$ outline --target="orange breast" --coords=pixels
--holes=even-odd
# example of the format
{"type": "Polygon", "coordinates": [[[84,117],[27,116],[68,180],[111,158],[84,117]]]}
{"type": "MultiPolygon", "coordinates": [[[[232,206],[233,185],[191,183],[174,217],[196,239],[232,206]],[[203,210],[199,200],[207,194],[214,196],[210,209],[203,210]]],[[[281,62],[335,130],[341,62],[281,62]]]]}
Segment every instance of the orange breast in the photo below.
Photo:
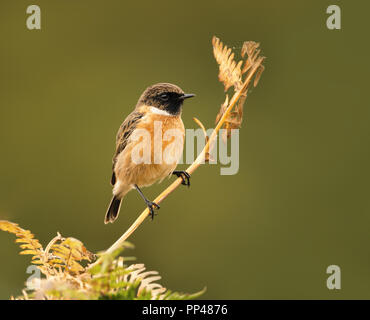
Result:
{"type": "Polygon", "coordinates": [[[161,180],[170,174],[176,167],[183,150],[185,131],[183,123],[180,116],[172,116],[154,113],[150,109],[144,112],[145,116],[140,120],[131,136],[125,149],[119,156],[117,160],[116,171],[117,178],[126,184],[137,184],[140,186],[147,186],[153,184],[156,180],[161,180]],[[139,156],[143,158],[143,154],[150,155],[150,163],[135,163],[133,157],[136,153],[139,149],[139,156]]]}
{"type": "Polygon", "coordinates": [[[138,124],[137,129],[143,129],[150,134],[151,140],[151,163],[159,164],[163,162],[170,162],[172,161],[165,161],[172,157],[177,157],[176,162],[181,155],[184,143],[185,131],[183,123],[180,116],[170,116],[152,113],[153,112],[147,112],[146,116],[144,116],[142,121],[138,124]]]}

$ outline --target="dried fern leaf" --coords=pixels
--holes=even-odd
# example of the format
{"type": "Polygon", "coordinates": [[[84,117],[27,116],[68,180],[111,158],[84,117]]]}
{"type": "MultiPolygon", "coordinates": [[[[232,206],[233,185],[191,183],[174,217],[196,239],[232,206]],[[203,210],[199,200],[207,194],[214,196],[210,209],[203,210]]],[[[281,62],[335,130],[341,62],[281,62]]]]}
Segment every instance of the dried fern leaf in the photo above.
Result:
{"type": "MultiPolygon", "coordinates": [[[[264,57],[259,56],[261,51],[259,48],[260,44],[253,41],[248,41],[244,42],[241,51],[241,55],[243,59],[237,65],[234,60],[234,53],[215,36],[212,40],[215,59],[219,65],[219,80],[225,85],[225,92],[232,86],[234,87],[235,91],[239,91],[240,97],[235,106],[233,111],[227,111],[229,112],[223,124],[222,128],[225,129],[222,134],[222,138],[224,142],[230,137],[233,129],[240,129],[243,119],[243,109],[251,79],[254,77],[253,86],[256,87],[258,83],[264,68],[262,64],[264,57]],[[254,67],[252,72],[250,69],[254,67]]],[[[226,96],[226,100],[221,106],[220,110],[216,117],[216,124],[219,122],[229,106],[228,96],[226,96]]]]}
{"type": "Polygon", "coordinates": [[[247,59],[243,68],[242,71],[243,74],[248,71],[255,62],[260,53],[260,49],[258,49],[260,45],[259,43],[252,41],[245,41],[243,44],[242,51],[241,49],[241,54],[243,58],[247,55],[247,59]]]}
{"type": "Polygon", "coordinates": [[[234,53],[232,53],[232,50],[222,43],[219,38],[214,36],[212,40],[214,57],[219,65],[219,80],[224,84],[225,92],[231,87],[234,86],[235,90],[237,90],[241,87],[242,83],[242,72],[241,67],[243,62],[242,60],[237,63],[234,60],[234,53]]]}
{"type": "Polygon", "coordinates": [[[84,260],[91,262],[94,256],[91,252],[88,251],[81,241],[70,237],[65,239],[60,237],[51,245],[50,250],[50,254],[49,258],[47,262],[51,267],[59,267],[70,273],[80,273],[85,271],[85,267],[78,263],[84,260]]]}
{"type": "Polygon", "coordinates": [[[21,243],[19,247],[23,250],[19,254],[25,255],[30,254],[28,255],[33,255],[33,259],[42,259],[44,252],[42,246],[37,239],[34,239],[34,235],[28,230],[26,230],[18,226],[18,224],[14,223],[4,220],[0,220],[0,230],[15,234],[17,238],[15,241],[17,243],[21,243]]]}
{"type": "Polygon", "coordinates": [[[257,71],[255,76],[254,83],[254,87],[256,87],[257,86],[259,81],[262,74],[265,69],[265,68],[262,64],[257,71]]]}

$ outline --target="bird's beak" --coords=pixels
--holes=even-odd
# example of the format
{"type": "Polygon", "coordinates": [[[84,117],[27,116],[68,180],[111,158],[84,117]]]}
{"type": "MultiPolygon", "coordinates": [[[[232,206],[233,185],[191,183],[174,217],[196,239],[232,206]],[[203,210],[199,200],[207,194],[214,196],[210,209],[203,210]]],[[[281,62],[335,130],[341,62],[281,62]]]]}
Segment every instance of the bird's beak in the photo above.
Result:
{"type": "Polygon", "coordinates": [[[195,96],[195,94],[183,94],[185,95],[181,96],[181,99],[184,100],[195,96]]]}

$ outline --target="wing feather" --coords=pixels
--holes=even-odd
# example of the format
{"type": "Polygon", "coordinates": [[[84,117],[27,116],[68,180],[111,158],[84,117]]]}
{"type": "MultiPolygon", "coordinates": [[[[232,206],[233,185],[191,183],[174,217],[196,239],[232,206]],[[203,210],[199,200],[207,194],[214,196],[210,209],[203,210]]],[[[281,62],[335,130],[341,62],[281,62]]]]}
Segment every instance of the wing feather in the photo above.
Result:
{"type": "Polygon", "coordinates": [[[116,181],[116,177],[114,171],[118,155],[124,150],[127,144],[129,138],[132,133],[135,129],[139,120],[144,116],[144,114],[137,111],[133,111],[125,120],[120,127],[117,133],[116,140],[116,150],[113,159],[113,172],[111,180],[111,184],[114,185],[116,181]]]}

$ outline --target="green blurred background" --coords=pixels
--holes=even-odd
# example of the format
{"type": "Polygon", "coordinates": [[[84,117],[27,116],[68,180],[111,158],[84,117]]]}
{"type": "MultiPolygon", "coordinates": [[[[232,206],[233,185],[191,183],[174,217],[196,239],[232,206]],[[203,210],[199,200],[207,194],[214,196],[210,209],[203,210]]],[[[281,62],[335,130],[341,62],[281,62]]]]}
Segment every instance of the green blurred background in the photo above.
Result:
{"type": "MultiPolygon", "coordinates": [[[[220,105],[224,99],[223,87],[217,80],[218,69],[212,54],[211,39],[214,34],[239,51],[244,40],[260,41],[266,58],[266,69],[260,83],[247,100],[246,117],[240,135],[240,170],[236,176],[219,176],[220,165],[205,165],[193,175],[191,189],[180,188],[163,203],[156,219],[152,222],[148,219],[129,240],[137,247],[127,255],[134,255],[151,270],[158,270],[163,278],[161,283],[172,290],[193,292],[207,286],[206,298],[245,299],[326,298],[335,299],[370,298],[369,202],[370,160],[370,140],[368,88],[369,74],[369,43],[367,34],[370,5],[368,1],[270,1],[130,1],[21,1],[5,0],[1,5],[0,96],[0,219],[9,219],[32,231],[44,245],[59,231],[64,235],[79,238],[93,253],[107,248],[127,229],[144,207],[142,200],[134,191],[127,196],[118,221],[112,225],[103,225],[104,214],[111,195],[110,178],[115,135],[120,124],[134,106],[140,94],[147,86],[157,82],[172,82],[197,95],[196,99],[186,102],[183,117],[186,128],[197,128],[191,117],[196,116],[211,128],[220,105]],[[326,7],[336,3],[342,8],[342,31],[331,31],[326,28],[326,7]],[[42,31],[26,30],[26,6],[38,3],[42,13],[42,31]],[[342,289],[331,291],[326,288],[326,267],[333,264],[340,265],[342,272],[342,289]]],[[[2,232],[0,236],[0,299],[19,294],[26,279],[30,256],[19,256],[13,235],[2,232]]],[[[147,196],[152,199],[169,184],[168,180],[144,190],[147,196]]]]}

